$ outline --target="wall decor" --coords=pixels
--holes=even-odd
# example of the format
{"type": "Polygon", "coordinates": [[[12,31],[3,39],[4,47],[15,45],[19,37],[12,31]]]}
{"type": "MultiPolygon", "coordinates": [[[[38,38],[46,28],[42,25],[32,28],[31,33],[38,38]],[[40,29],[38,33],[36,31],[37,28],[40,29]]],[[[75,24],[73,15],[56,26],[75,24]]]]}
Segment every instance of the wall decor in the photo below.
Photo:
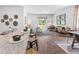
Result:
{"type": "Polygon", "coordinates": [[[3,18],[6,20],[9,18],[8,15],[3,15],[3,18]]]}
{"type": "Polygon", "coordinates": [[[39,25],[45,25],[46,24],[46,20],[44,19],[39,19],[39,25]]]}
{"type": "Polygon", "coordinates": [[[1,23],[4,23],[4,19],[1,19],[1,23]]]}
{"type": "Polygon", "coordinates": [[[47,16],[40,16],[38,17],[39,21],[39,25],[45,25],[46,23],[47,16]]]}
{"type": "Polygon", "coordinates": [[[66,25],[66,13],[60,15],[59,14],[56,18],[57,22],[56,20],[57,25],[66,25]]]}
{"type": "Polygon", "coordinates": [[[5,24],[7,26],[10,24],[9,21],[6,21],[5,24]]]}
{"type": "Polygon", "coordinates": [[[9,21],[12,22],[14,20],[11,18],[9,18],[9,21]]]}
{"type": "Polygon", "coordinates": [[[14,19],[18,19],[18,15],[16,15],[18,14],[14,15],[14,19]]]}
{"type": "Polygon", "coordinates": [[[16,22],[15,20],[13,23],[14,26],[17,26],[18,24],[17,20],[16,22]]]}

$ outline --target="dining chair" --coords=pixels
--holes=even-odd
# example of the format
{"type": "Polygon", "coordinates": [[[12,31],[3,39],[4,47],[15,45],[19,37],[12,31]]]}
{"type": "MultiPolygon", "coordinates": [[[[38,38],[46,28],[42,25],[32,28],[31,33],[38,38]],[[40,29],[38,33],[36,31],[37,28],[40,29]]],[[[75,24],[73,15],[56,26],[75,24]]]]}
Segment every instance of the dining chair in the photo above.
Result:
{"type": "Polygon", "coordinates": [[[73,33],[68,33],[67,38],[68,36],[67,43],[71,45],[71,41],[73,40],[70,39],[74,39],[73,33]]]}
{"type": "Polygon", "coordinates": [[[74,33],[75,37],[73,40],[71,47],[74,48],[75,43],[79,43],[79,35],[75,34],[74,33]]]}
{"type": "Polygon", "coordinates": [[[38,52],[38,42],[36,34],[33,34],[33,33],[29,35],[28,40],[29,38],[27,46],[27,50],[34,47],[35,44],[36,47],[38,52]]]}

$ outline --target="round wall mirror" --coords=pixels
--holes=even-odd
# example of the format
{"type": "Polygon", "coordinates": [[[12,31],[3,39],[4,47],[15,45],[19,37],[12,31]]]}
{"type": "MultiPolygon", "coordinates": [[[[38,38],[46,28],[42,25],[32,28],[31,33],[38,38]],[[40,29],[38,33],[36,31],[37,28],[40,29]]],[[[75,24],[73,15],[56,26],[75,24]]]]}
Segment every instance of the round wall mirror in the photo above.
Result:
{"type": "Polygon", "coordinates": [[[6,20],[9,18],[8,15],[3,15],[3,18],[6,20]]]}
{"type": "Polygon", "coordinates": [[[1,23],[4,23],[4,19],[1,19],[1,23]]]}
{"type": "Polygon", "coordinates": [[[10,24],[7,20],[5,23],[6,27],[7,26],[10,24]]]}
{"type": "Polygon", "coordinates": [[[16,15],[18,14],[14,15],[14,19],[18,19],[18,15],[16,15]]]}
{"type": "Polygon", "coordinates": [[[13,23],[14,26],[17,26],[18,24],[17,20],[16,22],[15,20],[13,23]]]}

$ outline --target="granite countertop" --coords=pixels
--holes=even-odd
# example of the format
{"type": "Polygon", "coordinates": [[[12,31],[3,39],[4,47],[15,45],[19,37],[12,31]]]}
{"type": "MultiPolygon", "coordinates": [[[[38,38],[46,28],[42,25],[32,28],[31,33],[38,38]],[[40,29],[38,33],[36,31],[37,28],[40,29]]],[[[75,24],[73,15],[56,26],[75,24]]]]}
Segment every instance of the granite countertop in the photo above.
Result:
{"type": "MultiPolygon", "coordinates": [[[[28,39],[27,36],[28,36],[26,32],[23,36],[21,36],[22,41],[21,41],[17,43],[11,43],[10,40],[12,40],[12,36],[15,35],[16,32],[12,32],[14,33],[10,33],[6,35],[0,35],[0,54],[24,54],[26,51],[27,43],[28,39]]],[[[19,32],[20,34],[22,33],[20,32],[19,32]]]]}

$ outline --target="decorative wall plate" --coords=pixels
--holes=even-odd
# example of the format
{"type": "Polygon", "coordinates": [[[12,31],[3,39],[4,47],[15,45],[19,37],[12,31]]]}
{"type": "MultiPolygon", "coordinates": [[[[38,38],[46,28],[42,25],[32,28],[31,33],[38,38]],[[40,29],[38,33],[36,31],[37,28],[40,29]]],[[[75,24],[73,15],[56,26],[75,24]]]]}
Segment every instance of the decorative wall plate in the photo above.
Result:
{"type": "Polygon", "coordinates": [[[7,26],[10,24],[9,21],[6,21],[5,24],[7,26]]]}
{"type": "Polygon", "coordinates": [[[14,20],[11,18],[9,18],[9,21],[12,22],[14,20]]]}
{"type": "Polygon", "coordinates": [[[1,23],[4,23],[4,19],[1,19],[1,23]]]}
{"type": "Polygon", "coordinates": [[[17,20],[16,22],[15,20],[13,23],[14,26],[17,26],[18,24],[17,20]]]}
{"type": "Polygon", "coordinates": [[[3,18],[6,20],[9,18],[8,15],[3,15],[3,18]]]}
{"type": "Polygon", "coordinates": [[[14,19],[18,19],[18,15],[16,15],[18,14],[14,15],[14,19]]]}

